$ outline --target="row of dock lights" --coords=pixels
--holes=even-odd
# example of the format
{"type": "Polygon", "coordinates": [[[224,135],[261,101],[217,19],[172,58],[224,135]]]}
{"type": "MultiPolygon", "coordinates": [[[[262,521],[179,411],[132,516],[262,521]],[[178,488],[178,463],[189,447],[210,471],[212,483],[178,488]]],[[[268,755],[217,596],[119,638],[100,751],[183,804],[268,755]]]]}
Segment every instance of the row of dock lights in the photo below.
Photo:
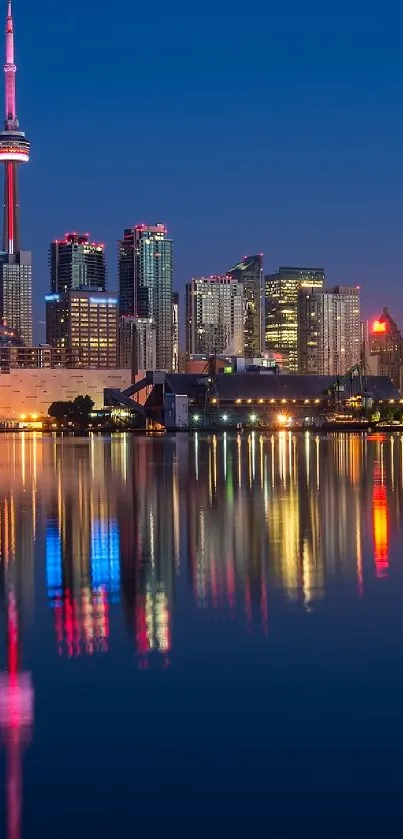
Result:
{"type": "MultiPolygon", "coordinates": [[[[279,425],[284,426],[291,422],[291,417],[284,414],[279,414],[277,417],[277,421],[279,425]]],[[[250,422],[255,423],[259,417],[256,414],[251,414],[249,418],[250,422]]],[[[230,419],[229,415],[225,413],[221,417],[222,422],[227,423],[230,419]]],[[[193,420],[195,423],[199,422],[201,418],[199,414],[193,415],[193,420]]]]}
{"type": "MultiPolygon", "coordinates": [[[[243,400],[239,398],[235,400],[235,404],[251,404],[254,402],[256,404],[274,404],[277,402],[281,404],[286,404],[290,403],[295,404],[299,401],[305,404],[320,404],[322,400],[318,398],[310,400],[310,399],[299,400],[293,399],[288,400],[284,398],[277,400],[273,398],[267,400],[261,399],[253,400],[250,398],[243,400]]],[[[217,404],[218,401],[216,397],[211,399],[211,404],[217,404]]]]}
{"type": "MultiPolygon", "coordinates": [[[[282,404],[287,404],[289,403],[296,404],[298,400],[304,404],[320,404],[322,400],[318,398],[314,399],[295,400],[297,399],[288,400],[284,398],[278,400],[271,398],[272,399],[266,400],[266,404],[275,404],[277,401],[282,404]]],[[[245,401],[245,404],[252,404],[253,400],[257,404],[264,404],[265,400],[261,398],[257,400],[248,399],[244,400],[239,398],[235,400],[235,404],[241,404],[245,401]]],[[[385,401],[389,401],[389,404],[393,404],[398,403],[403,404],[403,398],[399,400],[392,399],[388,400],[377,400],[378,403],[381,404],[385,401]]],[[[212,404],[217,404],[218,401],[216,397],[210,400],[212,404]]]]}
{"type": "MultiPolygon", "coordinates": [[[[224,423],[228,422],[230,418],[228,414],[222,414],[221,419],[224,423]]],[[[249,418],[252,423],[257,421],[257,414],[251,414],[249,418]]],[[[193,421],[195,422],[199,422],[201,418],[200,415],[196,414],[194,415],[193,416],[193,421]]]]}

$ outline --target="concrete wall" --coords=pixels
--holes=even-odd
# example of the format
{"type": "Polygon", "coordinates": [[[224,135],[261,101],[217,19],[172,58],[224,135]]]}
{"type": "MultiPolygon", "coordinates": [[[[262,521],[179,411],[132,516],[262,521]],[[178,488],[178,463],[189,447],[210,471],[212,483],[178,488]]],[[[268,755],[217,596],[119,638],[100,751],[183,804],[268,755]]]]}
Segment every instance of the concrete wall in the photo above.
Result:
{"type": "Polygon", "coordinates": [[[127,369],[81,369],[47,368],[45,369],[11,369],[9,373],[0,373],[0,420],[20,418],[21,414],[31,414],[46,415],[51,402],[59,400],[72,400],[79,395],[88,395],[93,399],[96,408],[103,408],[103,392],[105,387],[124,389],[131,385],[131,371],[127,369]]]}

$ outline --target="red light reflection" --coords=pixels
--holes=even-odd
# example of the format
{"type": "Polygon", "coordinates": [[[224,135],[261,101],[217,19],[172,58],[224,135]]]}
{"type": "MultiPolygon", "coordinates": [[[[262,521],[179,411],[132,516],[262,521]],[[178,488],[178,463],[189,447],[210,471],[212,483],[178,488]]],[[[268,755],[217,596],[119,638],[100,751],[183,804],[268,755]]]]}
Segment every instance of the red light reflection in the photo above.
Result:
{"type": "Polygon", "coordinates": [[[378,470],[374,475],[373,498],[373,525],[374,547],[374,558],[376,569],[376,576],[381,579],[387,577],[389,568],[388,551],[388,510],[386,488],[380,481],[380,476],[378,470]]]}

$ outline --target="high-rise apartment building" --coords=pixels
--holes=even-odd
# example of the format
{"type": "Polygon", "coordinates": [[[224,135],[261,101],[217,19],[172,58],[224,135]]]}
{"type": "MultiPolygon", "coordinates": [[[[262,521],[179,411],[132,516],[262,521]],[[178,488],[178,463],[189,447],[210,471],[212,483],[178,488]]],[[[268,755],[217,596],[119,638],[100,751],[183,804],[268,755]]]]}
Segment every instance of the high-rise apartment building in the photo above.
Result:
{"type": "Polygon", "coordinates": [[[179,372],[179,292],[173,292],[172,297],[172,341],[173,345],[172,366],[172,370],[175,374],[179,372]]]}
{"type": "Polygon", "coordinates": [[[10,0],[7,5],[5,55],[5,118],[4,129],[0,133],[0,161],[4,166],[4,206],[3,247],[0,256],[0,318],[11,328],[19,333],[22,339],[27,345],[32,344],[32,257],[30,251],[21,251],[20,220],[20,213],[18,193],[18,174],[19,164],[29,162],[30,144],[25,135],[20,129],[16,111],[16,89],[15,85],[16,71],[14,56],[14,39],[12,5],[10,0]]]}
{"type": "Polygon", "coordinates": [[[308,374],[343,375],[351,368],[360,362],[361,350],[360,291],[355,287],[338,286],[328,289],[300,289],[298,297],[298,369],[300,373],[308,374]]]}
{"type": "Polygon", "coordinates": [[[106,290],[106,274],[105,249],[103,244],[90,241],[89,234],[66,233],[65,238],[61,240],[55,240],[51,243],[49,252],[50,274],[50,288],[53,293],[75,290],[102,292],[106,290]]]}
{"type": "Polygon", "coordinates": [[[162,224],[149,225],[139,224],[132,228],[125,229],[123,238],[119,244],[118,270],[119,274],[119,315],[150,319],[154,320],[156,332],[156,363],[158,369],[171,370],[173,354],[172,343],[172,287],[173,265],[173,244],[167,233],[166,227],[162,224]]]}
{"type": "Polygon", "coordinates": [[[244,345],[244,290],[243,283],[227,275],[215,275],[215,276],[192,279],[186,286],[186,350],[188,355],[201,354],[214,354],[229,353],[233,355],[243,355],[244,345]]]}
{"type": "Polygon", "coordinates": [[[119,366],[123,368],[130,368],[136,376],[140,370],[152,371],[156,369],[156,333],[154,321],[150,318],[140,318],[129,316],[122,316],[119,321],[119,366]]]}
{"type": "Polygon", "coordinates": [[[47,341],[51,347],[68,350],[69,363],[87,367],[116,367],[118,355],[117,340],[117,298],[106,294],[106,274],[105,249],[103,244],[90,241],[89,234],[67,233],[63,239],[52,241],[49,251],[50,279],[50,294],[46,296],[46,327],[47,341]]]}
{"type": "Polygon", "coordinates": [[[263,332],[263,288],[262,284],[263,272],[263,258],[262,254],[247,256],[227,272],[228,276],[241,282],[244,288],[244,356],[251,358],[260,356],[263,346],[262,336],[263,332]]]}
{"type": "Polygon", "coordinates": [[[0,306],[3,322],[18,334],[26,346],[31,346],[33,337],[32,330],[32,255],[30,251],[18,251],[12,254],[4,252],[0,254],[0,306]]]}
{"type": "Polygon", "coordinates": [[[46,296],[46,320],[47,342],[51,347],[60,348],[70,348],[75,366],[92,367],[117,367],[117,298],[108,296],[108,294],[84,291],[68,291],[60,293],[55,292],[46,296]]]}
{"type": "Polygon", "coordinates": [[[291,373],[298,371],[298,320],[297,315],[299,290],[305,288],[322,288],[325,284],[325,274],[323,268],[280,267],[278,272],[265,277],[266,301],[266,348],[282,354],[291,373]]]}

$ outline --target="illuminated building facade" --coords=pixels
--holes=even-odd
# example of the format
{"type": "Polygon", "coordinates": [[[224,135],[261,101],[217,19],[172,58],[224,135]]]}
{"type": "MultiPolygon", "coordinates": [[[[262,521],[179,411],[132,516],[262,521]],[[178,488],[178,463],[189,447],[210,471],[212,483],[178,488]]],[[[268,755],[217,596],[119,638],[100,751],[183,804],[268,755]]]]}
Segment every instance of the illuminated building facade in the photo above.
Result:
{"type": "Polygon", "coordinates": [[[262,349],[263,314],[262,310],[263,292],[262,282],[263,272],[263,258],[262,254],[247,256],[227,272],[229,276],[243,284],[244,294],[244,353],[247,358],[258,357],[262,349]]]}
{"type": "Polygon", "coordinates": [[[384,307],[381,315],[378,320],[374,321],[371,327],[369,344],[370,356],[370,361],[375,360],[377,365],[377,372],[381,375],[388,376],[400,390],[403,383],[402,379],[403,365],[403,339],[400,331],[396,323],[389,313],[388,309],[384,307]]]}
{"type": "Polygon", "coordinates": [[[1,274],[0,291],[0,310],[2,314],[3,322],[18,334],[26,346],[32,345],[33,334],[32,329],[32,255],[30,251],[19,251],[12,254],[2,252],[0,256],[0,270],[1,274]]]}
{"type": "Polygon", "coordinates": [[[5,324],[0,324],[0,359],[1,357],[1,352],[5,349],[9,350],[12,348],[22,351],[30,352],[31,348],[24,347],[22,340],[20,336],[15,329],[13,329],[5,324]]]}
{"type": "Polygon", "coordinates": [[[99,367],[117,367],[117,299],[105,293],[99,293],[83,291],[68,291],[63,293],[53,293],[46,296],[46,317],[47,343],[56,348],[71,348],[77,355],[79,359],[78,366],[99,367]]]}
{"type": "Polygon", "coordinates": [[[243,355],[244,337],[244,287],[240,281],[227,275],[213,275],[213,276],[192,279],[186,286],[186,349],[187,355],[207,354],[212,355],[216,354],[229,353],[233,355],[243,355]]]}
{"type": "Polygon", "coordinates": [[[52,347],[46,344],[28,347],[24,346],[17,337],[7,337],[10,332],[9,328],[0,326],[0,368],[3,373],[18,369],[75,368],[83,365],[84,360],[82,349],[69,347],[52,347]]]}
{"type": "Polygon", "coordinates": [[[298,294],[301,289],[313,289],[322,288],[325,284],[325,270],[320,268],[280,267],[278,272],[265,277],[266,307],[266,321],[265,340],[267,349],[281,353],[284,359],[288,358],[288,369],[292,372],[298,372],[298,294]]]}
{"type": "Polygon", "coordinates": [[[50,290],[54,293],[75,290],[103,292],[106,290],[106,274],[105,249],[103,244],[89,241],[89,234],[67,233],[63,240],[56,240],[51,243],[49,252],[50,274],[50,290]]]}
{"type": "MultiPolygon", "coordinates": [[[[20,421],[47,416],[50,404],[54,401],[72,401],[78,396],[88,394],[93,401],[96,409],[102,409],[104,405],[104,388],[111,387],[128,388],[132,380],[131,371],[126,369],[108,368],[98,368],[75,364],[68,369],[55,363],[55,365],[36,369],[32,365],[23,367],[2,369],[1,374],[0,405],[0,422],[13,424],[20,421]]],[[[39,355],[40,348],[33,348],[39,355]]]]}
{"type": "Polygon", "coordinates": [[[361,352],[360,292],[358,288],[354,287],[337,286],[330,289],[300,289],[298,296],[297,328],[298,336],[298,371],[303,374],[342,375],[361,360],[361,352]]]}
{"type": "Polygon", "coordinates": [[[119,244],[118,268],[119,276],[119,317],[128,316],[154,320],[156,332],[156,365],[158,369],[168,371],[172,369],[173,348],[172,333],[172,287],[173,265],[173,240],[168,238],[167,229],[163,224],[149,225],[139,224],[132,228],[125,229],[123,238],[119,244]]]}
{"type": "Polygon", "coordinates": [[[172,370],[175,374],[179,372],[179,292],[173,292],[172,299],[172,335],[173,347],[172,366],[172,370]]]}
{"type": "Polygon", "coordinates": [[[16,97],[15,86],[16,66],[14,60],[14,39],[12,5],[10,0],[7,5],[6,35],[5,88],[5,120],[4,129],[0,133],[0,163],[4,163],[4,208],[3,247],[0,257],[0,317],[20,335],[25,344],[32,345],[32,256],[30,251],[21,251],[20,216],[18,189],[18,166],[29,161],[30,143],[20,129],[16,111],[16,97]]]}
{"type": "Polygon", "coordinates": [[[52,347],[72,351],[72,359],[77,366],[102,367],[117,367],[117,299],[106,294],[106,269],[104,244],[89,241],[89,234],[67,233],[63,240],[56,240],[51,243],[49,253],[50,275],[50,293],[46,297],[46,327],[47,343],[52,347]]]}
{"type": "Polygon", "coordinates": [[[139,370],[152,371],[156,369],[156,332],[154,320],[150,318],[140,318],[129,316],[121,316],[119,323],[119,366],[122,368],[130,368],[135,376],[139,370]]]}

